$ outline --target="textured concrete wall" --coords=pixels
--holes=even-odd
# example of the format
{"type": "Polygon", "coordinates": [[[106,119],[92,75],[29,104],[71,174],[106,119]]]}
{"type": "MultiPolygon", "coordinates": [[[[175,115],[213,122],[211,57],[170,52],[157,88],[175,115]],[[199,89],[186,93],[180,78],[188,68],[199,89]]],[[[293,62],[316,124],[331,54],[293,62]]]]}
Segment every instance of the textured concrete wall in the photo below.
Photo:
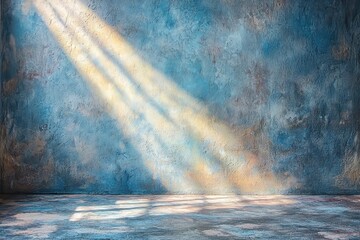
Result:
{"type": "Polygon", "coordinates": [[[94,1],[88,0],[18,1],[4,0],[4,60],[2,66],[2,88],[1,151],[3,192],[168,193],[308,193],[321,194],[360,193],[360,54],[360,1],[154,1],[94,1]]]}
{"type": "MultiPolygon", "coordinates": [[[[3,44],[2,35],[3,30],[2,17],[2,1],[0,1],[0,68],[2,65],[3,52],[2,49],[3,44]]],[[[2,183],[1,179],[3,179],[3,166],[2,161],[3,159],[1,154],[3,153],[3,149],[2,148],[3,144],[1,144],[4,140],[2,139],[2,135],[1,130],[0,128],[0,194],[2,191],[2,183]]],[[[2,75],[0,72],[0,121],[1,123],[3,118],[2,103],[3,96],[2,93],[2,75]]]]}

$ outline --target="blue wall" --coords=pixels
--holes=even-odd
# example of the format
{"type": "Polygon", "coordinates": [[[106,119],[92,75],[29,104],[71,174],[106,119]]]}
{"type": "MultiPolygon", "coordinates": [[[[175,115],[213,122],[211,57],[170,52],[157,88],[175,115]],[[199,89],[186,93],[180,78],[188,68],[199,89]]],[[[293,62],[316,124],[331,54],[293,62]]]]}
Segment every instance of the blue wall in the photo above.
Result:
{"type": "Polygon", "coordinates": [[[218,193],[351,194],[360,193],[360,40],[360,1],[154,1],[81,0],[73,1],[18,1],[4,0],[3,5],[3,33],[4,37],[1,91],[2,108],[1,129],[1,183],[3,192],[140,194],[145,193],[218,193]]]}
{"type": "MultiPolygon", "coordinates": [[[[3,120],[2,101],[3,97],[2,92],[2,74],[0,74],[0,118],[1,122],[3,120]]],[[[2,15],[2,2],[0,2],[0,46],[4,46],[3,45],[2,32],[3,32],[2,15]]],[[[0,192],[2,192],[2,181],[1,181],[3,178],[3,164],[2,155],[0,155],[0,192]]],[[[3,50],[2,52],[3,48],[1,47],[0,48],[0,66],[2,66],[3,50]]],[[[0,132],[0,142],[1,142],[5,141],[2,139],[3,134],[1,133],[2,129],[1,127],[0,132]]],[[[4,150],[2,149],[4,145],[0,143],[0,154],[2,154],[4,150]]]]}

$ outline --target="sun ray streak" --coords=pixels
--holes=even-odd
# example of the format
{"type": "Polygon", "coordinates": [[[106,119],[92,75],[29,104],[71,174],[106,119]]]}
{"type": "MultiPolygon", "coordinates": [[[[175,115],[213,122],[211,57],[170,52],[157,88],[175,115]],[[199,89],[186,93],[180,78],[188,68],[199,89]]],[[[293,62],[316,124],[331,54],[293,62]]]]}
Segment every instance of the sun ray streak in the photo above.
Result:
{"type": "MultiPolygon", "coordinates": [[[[86,51],[88,55],[92,60],[97,62],[95,67],[99,68],[101,65],[102,70],[106,72],[107,78],[112,80],[112,82],[120,88],[121,93],[120,95],[125,97],[120,100],[133,107],[130,109],[136,114],[141,114],[145,119],[147,124],[153,128],[152,137],[157,140],[151,142],[151,151],[156,152],[163,152],[165,147],[163,139],[176,138],[176,142],[186,142],[186,136],[182,130],[177,126],[163,118],[164,117],[150,105],[136,90],[129,80],[113,62],[108,59],[104,53],[96,44],[81,28],[77,21],[72,21],[75,26],[67,26],[74,39],[77,39],[77,42],[82,43],[84,52],[86,51]],[[165,136],[159,137],[157,136],[163,132],[172,133],[172,136],[165,136]],[[137,110],[138,106],[142,106],[141,111],[137,110]],[[157,143],[161,141],[162,145],[157,143]]],[[[177,168],[177,174],[183,176],[187,175],[182,172],[182,169],[189,169],[193,168],[191,160],[191,156],[183,159],[181,168],[177,168]]],[[[55,8],[59,11],[59,15],[62,20],[68,19],[67,11],[63,8],[57,5],[55,8]]],[[[226,179],[221,176],[218,179],[218,187],[222,187],[224,189],[228,188],[228,183],[226,183],[226,179]]],[[[144,156],[147,160],[150,156],[144,156]]],[[[210,168],[206,162],[206,168],[210,168]]],[[[192,179],[193,182],[196,179],[192,179]]]]}
{"type": "Polygon", "coordinates": [[[261,192],[265,193],[284,189],[288,186],[282,183],[268,170],[258,170],[259,160],[255,155],[244,149],[241,129],[231,127],[212,116],[206,107],[142,59],[126,40],[105,22],[79,1],[75,1],[72,9],[62,1],[56,0],[50,1],[34,0],[33,3],[43,20],[80,73],[93,87],[107,105],[109,111],[117,121],[120,127],[138,149],[146,166],[155,178],[159,178],[170,192],[182,192],[186,191],[195,193],[204,192],[261,192]],[[86,21],[79,18],[80,13],[90,16],[86,21]],[[171,156],[176,156],[176,162],[171,156]]]}
{"type": "Polygon", "coordinates": [[[234,136],[234,130],[229,128],[224,124],[211,117],[206,107],[200,104],[199,102],[170,81],[162,74],[157,71],[139,57],[134,49],[118,34],[110,27],[94,14],[80,2],[76,2],[77,6],[72,9],[67,9],[67,11],[79,11],[74,13],[74,16],[79,15],[79,12],[83,12],[87,15],[93,16],[91,23],[87,22],[78,23],[85,27],[87,31],[99,40],[104,48],[113,53],[113,57],[119,61],[128,71],[138,83],[139,87],[143,88],[145,92],[161,105],[165,106],[171,119],[180,126],[185,126],[191,130],[201,140],[209,141],[216,149],[214,153],[225,161],[224,153],[230,161],[235,159],[241,161],[238,156],[239,148],[241,148],[242,142],[239,138],[234,136]],[[232,156],[231,151],[237,151],[234,156],[232,156]]]}
{"type": "MultiPolygon", "coordinates": [[[[138,141],[137,144],[146,144],[148,137],[138,133],[138,132],[132,122],[136,121],[137,116],[125,103],[120,93],[116,90],[116,86],[101,73],[88,55],[82,48],[81,43],[68,30],[61,21],[56,19],[56,14],[50,6],[42,2],[40,3],[35,2],[35,6],[44,18],[45,23],[48,24],[49,28],[57,39],[64,50],[78,70],[101,94],[100,95],[103,99],[108,104],[110,112],[114,115],[114,117],[124,129],[124,133],[128,136],[134,137],[138,141]]],[[[169,183],[164,183],[167,188],[177,190],[184,188],[191,188],[191,182],[180,175],[174,180],[174,173],[178,172],[180,169],[171,168],[171,164],[164,172],[156,168],[156,162],[146,161],[147,167],[161,175],[161,178],[165,178],[169,180],[169,183]]],[[[156,142],[152,142],[151,147],[161,149],[161,146],[156,146],[156,142]]]]}

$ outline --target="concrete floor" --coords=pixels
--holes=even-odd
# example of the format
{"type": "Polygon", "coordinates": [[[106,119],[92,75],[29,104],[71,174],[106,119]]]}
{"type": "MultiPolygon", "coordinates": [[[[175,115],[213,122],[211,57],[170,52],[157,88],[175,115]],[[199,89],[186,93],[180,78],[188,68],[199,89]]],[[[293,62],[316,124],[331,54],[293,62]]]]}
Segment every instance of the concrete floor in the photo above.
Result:
{"type": "Polygon", "coordinates": [[[215,196],[191,195],[131,196],[98,195],[0,195],[0,239],[29,239],[33,238],[66,239],[175,239],[314,239],[360,239],[360,196],[215,196]]]}

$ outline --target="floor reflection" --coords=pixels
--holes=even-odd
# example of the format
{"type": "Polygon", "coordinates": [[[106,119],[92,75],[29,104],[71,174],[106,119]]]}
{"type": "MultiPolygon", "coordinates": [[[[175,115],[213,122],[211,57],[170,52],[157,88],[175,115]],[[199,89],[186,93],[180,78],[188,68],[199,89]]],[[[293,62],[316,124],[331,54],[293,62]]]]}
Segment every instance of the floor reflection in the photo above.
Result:
{"type": "Polygon", "coordinates": [[[355,239],[360,237],[359,224],[360,196],[285,196],[281,195],[259,196],[217,195],[143,195],[139,196],[93,195],[14,195],[10,196],[0,195],[0,231],[4,239],[45,238],[70,239],[74,238],[121,239],[229,239],[259,238],[264,239],[282,239],[286,237],[293,239],[355,239]]]}

